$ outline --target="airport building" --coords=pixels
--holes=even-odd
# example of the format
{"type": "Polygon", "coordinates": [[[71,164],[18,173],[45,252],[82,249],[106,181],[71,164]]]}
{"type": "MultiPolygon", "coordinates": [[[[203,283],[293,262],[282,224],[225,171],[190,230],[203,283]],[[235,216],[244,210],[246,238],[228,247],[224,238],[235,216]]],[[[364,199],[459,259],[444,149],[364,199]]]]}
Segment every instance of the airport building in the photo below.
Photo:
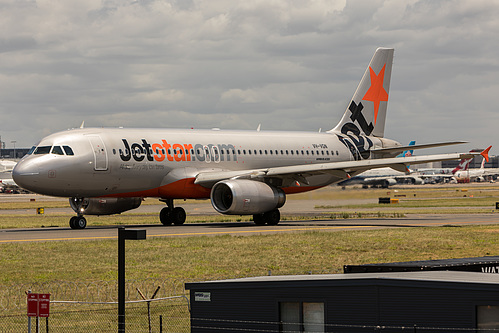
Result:
{"type": "Polygon", "coordinates": [[[30,149],[31,148],[15,148],[17,149],[9,148],[5,149],[4,147],[4,149],[0,149],[0,159],[19,159],[26,155],[30,149]]]}
{"type": "MultiPolygon", "coordinates": [[[[237,331],[308,332],[380,332],[420,331],[429,332],[454,332],[459,329],[484,332],[488,329],[499,329],[499,274],[462,271],[419,271],[409,272],[284,276],[271,276],[192,283],[186,283],[186,289],[190,290],[191,316],[191,332],[237,331]]],[[[497,270],[488,268],[488,273],[497,270]]]]}

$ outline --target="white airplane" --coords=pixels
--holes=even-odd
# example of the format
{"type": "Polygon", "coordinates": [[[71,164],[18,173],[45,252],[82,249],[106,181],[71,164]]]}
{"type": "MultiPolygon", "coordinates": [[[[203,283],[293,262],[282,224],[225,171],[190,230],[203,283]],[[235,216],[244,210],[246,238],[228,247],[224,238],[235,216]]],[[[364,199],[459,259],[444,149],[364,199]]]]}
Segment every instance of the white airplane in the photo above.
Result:
{"type": "Polygon", "coordinates": [[[68,197],[77,215],[71,218],[70,226],[75,229],[86,228],[85,215],[115,214],[139,207],[143,197],[157,197],[168,205],[160,211],[160,221],[165,225],[184,223],[186,216],[184,209],[174,206],[174,199],[210,199],[215,210],[221,214],[252,215],[256,225],[276,225],[280,220],[279,208],[283,206],[288,194],[309,191],[335,183],[370,169],[384,167],[405,170],[409,164],[458,159],[475,156],[471,154],[447,154],[393,158],[404,150],[461,143],[457,142],[406,147],[397,142],[383,137],[394,49],[388,48],[377,49],[339,123],[332,129],[326,132],[244,131],[161,129],[81,128],[56,133],[44,138],[13,169],[13,178],[21,187],[44,195],[68,197]]]}
{"type": "Polygon", "coordinates": [[[487,180],[487,178],[496,177],[499,175],[499,168],[485,168],[484,165],[486,161],[489,162],[488,153],[492,146],[490,146],[483,151],[488,154],[483,155],[483,159],[480,168],[476,168],[470,169],[468,164],[466,168],[455,172],[455,176],[457,180],[457,182],[462,183],[467,183],[471,181],[483,182],[487,180]]]}
{"type": "Polygon", "coordinates": [[[0,160],[0,172],[11,172],[17,163],[16,161],[4,160],[0,160]]]}
{"type": "Polygon", "coordinates": [[[13,180],[12,177],[12,171],[14,167],[17,163],[16,161],[6,160],[0,160],[0,193],[9,190],[17,190],[19,189],[17,185],[13,180]]]}

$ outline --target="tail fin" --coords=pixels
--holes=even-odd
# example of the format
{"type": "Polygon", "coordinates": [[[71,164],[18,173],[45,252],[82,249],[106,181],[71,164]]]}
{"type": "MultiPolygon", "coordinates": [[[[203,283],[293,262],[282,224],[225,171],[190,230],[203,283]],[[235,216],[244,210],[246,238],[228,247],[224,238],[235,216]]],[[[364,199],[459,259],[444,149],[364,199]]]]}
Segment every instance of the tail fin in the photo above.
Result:
{"type": "Polygon", "coordinates": [[[485,159],[488,163],[489,161],[489,156],[488,154],[492,146],[489,146],[489,147],[485,149],[485,150],[480,153],[483,157],[485,162],[485,159]]]}
{"type": "Polygon", "coordinates": [[[465,159],[461,159],[461,160],[458,166],[452,170],[452,174],[454,174],[458,171],[465,171],[469,169],[469,166],[473,158],[469,158],[465,159]]]}
{"type": "MultiPolygon", "coordinates": [[[[409,157],[413,155],[413,151],[415,150],[406,150],[404,151],[395,157],[409,157]]],[[[413,146],[415,145],[415,141],[413,140],[414,141],[409,141],[411,142],[407,145],[409,146],[413,146]]]]}
{"type": "Polygon", "coordinates": [[[354,131],[356,126],[360,134],[371,135],[383,138],[385,123],[387,106],[393,59],[394,49],[390,48],[378,48],[370,62],[341,120],[338,124],[332,131],[341,132],[354,131]]]}

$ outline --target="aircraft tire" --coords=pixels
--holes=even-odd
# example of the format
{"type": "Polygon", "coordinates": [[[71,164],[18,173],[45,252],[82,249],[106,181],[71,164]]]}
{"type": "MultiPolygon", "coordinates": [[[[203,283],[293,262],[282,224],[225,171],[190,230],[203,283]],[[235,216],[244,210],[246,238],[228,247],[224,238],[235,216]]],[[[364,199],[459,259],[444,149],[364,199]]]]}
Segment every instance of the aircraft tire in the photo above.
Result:
{"type": "Polygon", "coordinates": [[[86,227],[87,223],[85,217],[81,216],[75,216],[70,219],[70,227],[73,229],[83,229],[86,227]]]}
{"type": "Polygon", "coordinates": [[[263,220],[269,225],[277,225],[280,221],[280,213],[278,209],[276,209],[271,211],[270,211],[263,214],[263,220]]]}
{"type": "Polygon", "coordinates": [[[172,224],[172,220],[170,216],[170,209],[166,207],[160,211],[160,220],[163,225],[167,226],[172,224]]]}
{"type": "Polygon", "coordinates": [[[76,226],[75,221],[77,217],[75,216],[74,216],[70,218],[69,224],[71,228],[72,229],[76,229],[76,226]]]}
{"type": "Polygon", "coordinates": [[[260,226],[265,225],[264,215],[262,214],[256,214],[254,215],[253,216],[253,220],[255,224],[256,225],[260,226]]]}
{"type": "Polygon", "coordinates": [[[175,207],[171,213],[170,214],[171,221],[172,221],[174,225],[182,225],[185,223],[186,217],[186,213],[184,209],[180,207],[175,207]]]}

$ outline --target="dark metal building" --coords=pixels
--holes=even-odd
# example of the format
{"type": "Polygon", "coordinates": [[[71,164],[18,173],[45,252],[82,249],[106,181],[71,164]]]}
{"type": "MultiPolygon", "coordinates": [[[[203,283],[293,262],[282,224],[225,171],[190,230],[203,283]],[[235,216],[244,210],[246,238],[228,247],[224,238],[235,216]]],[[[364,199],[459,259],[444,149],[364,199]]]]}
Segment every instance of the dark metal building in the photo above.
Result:
{"type": "Polygon", "coordinates": [[[186,283],[186,289],[190,290],[191,304],[191,332],[211,332],[220,331],[229,332],[254,331],[277,332],[385,332],[415,331],[434,332],[452,332],[459,328],[472,329],[499,328],[499,275],[474,272],[448,271],[423,271],[418,272],[348,274],[289,276],[274,276],[194,283],[186,283]]]}
{"type": "Polygon", "coordinates": [[[499,256],[487,256],[483,257],[459,258],[434,260],[412,261],[404,262],[382,263],[358,265],[344,265],[344,273],[365,273],[388,272],[430,271],[441,270],[468,271],[490,273],[499,273],[499,256]]]}

